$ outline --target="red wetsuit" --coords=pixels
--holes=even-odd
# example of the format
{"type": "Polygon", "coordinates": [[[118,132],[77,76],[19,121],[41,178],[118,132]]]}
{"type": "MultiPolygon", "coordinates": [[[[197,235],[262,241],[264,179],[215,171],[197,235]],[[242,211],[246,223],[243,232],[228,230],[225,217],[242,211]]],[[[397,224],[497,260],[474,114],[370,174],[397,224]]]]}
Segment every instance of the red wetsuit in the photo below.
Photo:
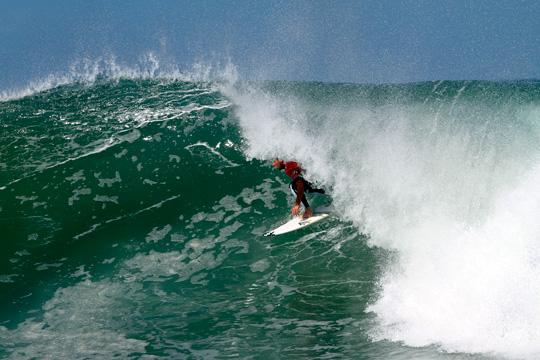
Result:
{"type": "Polygon", "coordinates": [[[293,181],[301,175],[302,169],[297,162],[293,161],[289,161],[285,163],[285,168],[284,170],[287,176],[289,176],[293,181]]]}

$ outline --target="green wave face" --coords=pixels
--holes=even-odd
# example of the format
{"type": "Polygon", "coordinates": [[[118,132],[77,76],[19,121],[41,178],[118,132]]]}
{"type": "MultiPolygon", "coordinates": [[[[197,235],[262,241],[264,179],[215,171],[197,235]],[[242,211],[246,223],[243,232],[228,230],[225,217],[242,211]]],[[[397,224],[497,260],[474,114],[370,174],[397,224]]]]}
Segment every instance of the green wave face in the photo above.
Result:
{"type": "Polygon", "coordinates": [[[504,203],[525,219],[536,211],[535,203],[523,208],[519,190],[538,197],[531,185],[519,179],[537,179],[540,87],[537,83],[440,82],[403,85],[360,85],[280,82],[223,84],[153,79],[99,79],[90,85],[70,84],[21,98],[0,102],[0,355],[4,357],[109,358],[113,357],[228,358],[471,358],[469,353],[536,354],[540,349],[535,347],[534,320],[524,329],[531,341],[517,344],[517,317],[530,315],[528,305],[538,300],[535,290],[523,291],[506,283],[499,286],[486,274],[461,273],[463,259],[485,265],[487,273],[533,281],[537,276],[531,243],[539,236],[531,222],[516,222],[497,209],[504,203]],[[334,200],[338,216],[302,231],[270,239],[261,235],[287,220],[291,201],[285,176],[272,169],[268,160],[276,156],[297,159],[306,167],[309,179],[326,187],[334,200]],[[487,312],[514,311],[524,298],[516,318],[484,316],[469,324],[466,320],[488,299],[480,293],[466,292],[487,278],[488,296],[509,290],[503,303],[487,303],[487,312]],[[435,295],[439,290],[443,296],[467,299],[448,312],[447,303],[435,295]],[[509,230],[503,239],[494,237],[492,223],[500,220],[509,230]],[[458,329],[483,330],[493,324],[501,331],[479,336],[458,329]],[[486,251],[487,240],[506,251],[506,264],[498,251],[486,251]],[[511,245],[506,240],[524,227],[530,230],[511,245]],[[510,276],[494,270],[502,263],[510,276]],[[524,268],[514,268],[525,258],[524,268]],[[445,328],[449,316],[456,320],[445,328]]]}

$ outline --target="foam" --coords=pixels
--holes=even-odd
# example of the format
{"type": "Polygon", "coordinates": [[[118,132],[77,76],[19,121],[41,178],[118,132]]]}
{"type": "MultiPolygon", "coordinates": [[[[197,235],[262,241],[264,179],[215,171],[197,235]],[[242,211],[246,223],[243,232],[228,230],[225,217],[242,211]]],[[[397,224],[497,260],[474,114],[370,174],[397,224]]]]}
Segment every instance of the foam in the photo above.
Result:
{"type": "MultiPolygon", "coordinates": [[[[161,201],[151,205],[142,209],[126,215],[120,216],[106,220],[104,223],[98,223],[94,224],[87,230],[74,236],[73,239],[78,239],[92,233],[104,225],[112,223],[128,218],[133,217],[145,212],[149,211],[153,209],[160,208],[164,204],[168,202],[176,199],[180,197],[180,195],[175,195],[161,201]]],[[[117,197],[114,197],[113,200],[117,200],[117,197]]]]}
{"type": "Polygon", "coordinates": [[[146,242],[157,242],[164,239],[169,233],[172,229],[172,225],[166,224],[163,228],[159,229],[158,227],[154,227],[148,234],[145,238],[146,242]]]}
{"type": "Polygon", "coordinates": [[[144,281],[164,281],[171,277],[177,278],[177,281],[185,281],[190,279],[196,274],[200,275],[206,271],[213,269],[221,265],[228,255],[226,250],[216,254],[212,251],[205,251],[214,249],[215,244],[213,239],[208,238],[206,239],[193,239],[188,242],[182,252],[178,251],[164,252],[150,251],[150,254],[139,254],[124,263],[127,270],[126,276],[132,277],[144,281]]]}
{"type": "Polygon", "coordinates": [[[118,204],[118,196],[97,195],[96,195],[93,199],[94,201],[99,202],[105,203],[109,202],[111,203],[118,204]]]}
{"type": "Polygon", "coordinates": [[[205,161],[214,163],[214,167],[219,169],[229,167],[235,167],[239,166],[239,165],[230,160],[222,154],[214,147],[205,142],[196,142],[185,147],[192,155],[197,156],[203,157],[205,161]],[[220,167],[219,163],[225,164],[220,167]]]}
{"type": "Polygon", "coordinates": [[[221,89],[234,103],[246,145],[246,157],[265,159],[276,157],[299,160],[308,171],[307,178],[324,183],[331,190],[336,210],[343,218],[351,220],[360,231],[370,235],[370,243],[396,252],[399,260],[381,276],[381,295],[368,309],[376,314],[378,325],[371,334],[374,340],[388,339],[414,346],[438,345],[446,351],[499,353],[508,356],[536,358],[540,353],[540,314],[537,309],[540,299],[540,270],[537,266],[540,231],[538,224],[540,184],[538,134],[530,131],[530,113],[523,111],[520,104],[498,100],[494,103],[471,100],[468,93],[470,86],[462,86],[454,97],[431,103],[399,103],[389,98],[381,105],[350,104],[337,106],[322,106],[291,96],[281,97],[253,88],[236,84],[221,89]]]}
{"type": "Polygon", "coordinates": [[[102,172],[94,173],[94,177],[99,181],[98,186],[102,188],[106,186],[110,188],[111,187],[116,183],[120,183],[122,180],[118,171],[115,172],[115,177],[113,178],[101,178],[101,173],[102,172]]]}
{"type": "Polygon", "coordinates": [[[540,332],[538,328],[540,316],[536,306],[540,301],[540,279],[538,235],[540,231],[537,215],[540,211],[540,193],[537,188],[540,178],[540,165],[525,176],[519,185],[496,200],[494,208],[487,220],[480,226],[467,229],[459,229],[439,237],[439,244],[424,241],[422,249],[409,249],[401,265],[402,271],[390,275],[385,279],[383,296],[369,309],[379,315],[383,328],[378,337],[402,340],[411,345],[422,346],[438,342],[447,350],[474,352],[496,352],[517,357],[536,358],[540,353],[540,332]],[[425,257],[417,256],[416,252],[421,250],[427,253],[425,257]]]}
{"type": "Polygon", "coordinates": [[[44,359],[71,358],[107,358],[116,357],[127,358],[136,354],[144,353],[147,342],[132,338],[124,332],[128,324],[121,321],[123,317],[128,315],[128,311],[124,305],[126,294],[128,290],[124,285],[107,281],[93,282],[87,279],[73,286],[59,289],[52,298],[43,305],[43,317],[30,318],[19,324],[16,329],[10,330],[0,326],[0,344],[13,359],[24,358],[40,358],[44,359]]]}
{"type": "Polygon", "coordinates": [[[270,263],[268,259],[262,259],[250,264],[250,270],[253,272],[264,272],[270,267],[270,263]]]}

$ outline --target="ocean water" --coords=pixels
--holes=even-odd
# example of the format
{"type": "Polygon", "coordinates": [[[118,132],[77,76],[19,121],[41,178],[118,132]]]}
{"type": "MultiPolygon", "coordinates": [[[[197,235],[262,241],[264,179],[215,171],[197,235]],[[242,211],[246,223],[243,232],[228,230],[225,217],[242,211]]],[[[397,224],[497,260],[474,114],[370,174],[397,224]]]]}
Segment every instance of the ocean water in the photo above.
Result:
{"type": "Polygon", "coordinates": [[[11,359],[46,358],[327,359],[536,359],[540,352],[540,82],[439,81],[399,85],[330,84],[311,82],[246,82],[135,71],[121,76],[67,77],[0,94],[0,357],[11,359]],[[308,179],[326,188],[336,209],[336,216],[309,229],[268,239],[261,234],[287,220],[291,204],[286,177],[269,166],[275,156],[301,161],[308,179]]]}

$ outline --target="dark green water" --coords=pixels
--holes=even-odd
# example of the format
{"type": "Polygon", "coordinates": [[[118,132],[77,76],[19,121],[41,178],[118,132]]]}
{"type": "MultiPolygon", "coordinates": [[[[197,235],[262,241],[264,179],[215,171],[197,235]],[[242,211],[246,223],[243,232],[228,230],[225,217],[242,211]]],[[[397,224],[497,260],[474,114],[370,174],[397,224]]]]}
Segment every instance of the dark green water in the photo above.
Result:
{"type": "MultiPolygon", "coordinates": [[[[397,245],[377,240],[378,217],[346,205],[370,200],[355,196],[355,192],[318,168],[317,151],[310,157],[298,151],[299,159],[313,169],[313,179],[328,187],[340,210],[337,217],[306,230],[274,238],[265,238],[261,234],[287,220],[291,200],[285,176],[274,171],[265,159],[293,154],[265,147],[252,133],[257,126],[245,112],[250,110],[249,102],[236,102],[237,90],[222,90],[216,84],[159,80],[123,79],[114,82],[103,79],[89,85],[68,85],[0,103],[0,358],[93,358],[288,359],[343,358],[360,359],[467,359],[506,355],[505,349],[483,343],[481,339],[456,337],[453,343],[431,331],[416,342],[399,332],[380,332],[389,328],[382,311],[369,307],[384,298],[386,279],[404,252],[397,245]]],[[[294,120],[307,134],[347,132],[357,107],[366,109],[373,124],[391,107],[409,112],[421,105],[427,114],[441,113],[458,119],[430,138],[426,121],[413,124],[414,133],[440,145],[443,138],[451,147],[452,134],[482,134],[484,143],[468,149],[465,156],[482,171],[504,168],[515,153],[527,148],[532,157],[523,159],[522,168],[496,174],[506,174],[532,168],[535,162],[536,119],[518,122],[520,110],[538,104],[540,89],[538,83],[476,84],[454,108],[464,83],[443,83],[444,92],[433,91],[435,83],[395,86],[365,86],[275,82],[263,84],[261,92],[282,100],[296,97],[310,117],[310,123],[294,120]],[[495,106],[494,114],[511,114],[489,131],[469,108],[495,106]],[[320,110],[330,107],[342,109],[336,116],[320,110]],[[492,157],[483,157],[487,149],[497,149],[492,157]],[[501,141],[500,134],[508,134],[507,142],[501,141]]],[[[410,202],[411,198],[401,198],[379,181],[376,189],[380,202],[410,202]]],[[[328,141],[328,154],[338,161],[353,152],[328,141]]],[[[347,174],[360,183],[366,166],[347,174]]],[[[260,117],[261,136],[272,121],[260,117]]],[[[387,132],[395,117],[379,123],[387,132]]],[[[525,355],[538,354],[539,348],[526,348],[525,355]]],[[[355,169],[356,161],[341,165],[343,169],[355,169]]],[[[364,135],[348,133],[347,143],[364,135]]],[[[390,224],[396,217],[387,212],[390,224]]],[[[359,141],[359,150],[369,146],[359,141]]],[[[447,330],[458,335],[460,328],[447,330]]],[[[268,144],[278,140],[267,136],[268,144]]]]}

